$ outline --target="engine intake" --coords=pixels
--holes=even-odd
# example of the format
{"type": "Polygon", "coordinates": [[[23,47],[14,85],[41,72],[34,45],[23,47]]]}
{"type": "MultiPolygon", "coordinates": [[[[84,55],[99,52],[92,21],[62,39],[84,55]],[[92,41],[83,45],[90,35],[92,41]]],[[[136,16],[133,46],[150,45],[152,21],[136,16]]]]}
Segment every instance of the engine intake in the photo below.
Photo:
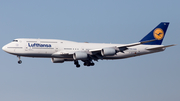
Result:
{"type": "Polygon", "coordinates": [[[112,56],[116,54],[116,50],[113,48],[103,48],[101,51],[101,55],[104,56],[112,56]]]}
{"type": "Polygon", "coordinates": [[[85,52],[75,52],[73,55],[73,59],[76,60],[87,60],[88,58],[88,54],[85,52]]]}
{"type": "Polygon", "coordinates": [[[63,63],[64,61],[64,59],[60,58],[51,58],[51,61],[54,63],[63,63]]]}

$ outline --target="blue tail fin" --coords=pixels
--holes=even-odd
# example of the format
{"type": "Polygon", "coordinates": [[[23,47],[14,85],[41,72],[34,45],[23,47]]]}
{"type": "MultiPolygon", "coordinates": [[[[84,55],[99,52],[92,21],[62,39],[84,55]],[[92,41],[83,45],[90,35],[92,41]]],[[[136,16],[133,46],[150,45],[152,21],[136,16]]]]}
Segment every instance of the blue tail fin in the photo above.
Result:
{"type": "Polygon", "coordinates": [[[161,45],[162,42],[164,37],[169,24],[169,22],[162,22],[156,27],[142,39],[141,38],[140,42],[150,40],[156,39],[156,41],[148,42],[150,43],[144,43],[147,45],[161,45]]]}

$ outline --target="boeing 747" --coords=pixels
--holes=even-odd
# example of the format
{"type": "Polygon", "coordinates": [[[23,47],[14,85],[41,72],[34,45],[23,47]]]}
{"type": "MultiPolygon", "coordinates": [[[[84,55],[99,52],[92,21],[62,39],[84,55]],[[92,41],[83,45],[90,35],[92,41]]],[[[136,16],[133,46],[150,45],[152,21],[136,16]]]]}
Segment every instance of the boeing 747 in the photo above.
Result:
{"type": "Polygon", "coordinates": [[[21,64],[22,62],[20,58],[21,56],[28,57],[49,58],[51,58],[52,63],[62,63],[68,61],[73,61],[76,66],[76,67],[80,67],[79,61],[82,61],[84,64],[84,66],[93,66],[95,65],[93,61],[98,61],[100,58],[101,60],[108,59],[120,59],[133,57],[148,54],[164,51],[166,47],[175,46],[173,45],[161,45],[167,29],[169,24],[169,22],[161,22],[158,26],[154,28],[154,29],[138,42],[129,44],[111,44],[91,43],[84,43],[69,41],[62,40],[48,39],[36,39],[22,38],[14,39],[13,41],[2,47],[2,49],[6,52],[10,54],[15,55],[19,57],[18,63],[21,64]]]}

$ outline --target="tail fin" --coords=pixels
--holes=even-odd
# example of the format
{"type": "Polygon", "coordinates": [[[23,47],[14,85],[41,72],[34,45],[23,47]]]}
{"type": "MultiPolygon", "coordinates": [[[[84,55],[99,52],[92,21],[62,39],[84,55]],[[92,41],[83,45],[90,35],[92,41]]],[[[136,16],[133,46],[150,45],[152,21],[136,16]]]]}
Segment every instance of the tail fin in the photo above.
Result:
{"type": "Polygon", "coordinates": [[[169,24],[169,22],[162,22],[156,27],[142,39],[141,38],[140,42],[150,40],[156,39],[156,41],[153,41],[148,43],[144,43],[144,44],[149,45],[161,45],[162,42],[164,37],[169,24]]]}

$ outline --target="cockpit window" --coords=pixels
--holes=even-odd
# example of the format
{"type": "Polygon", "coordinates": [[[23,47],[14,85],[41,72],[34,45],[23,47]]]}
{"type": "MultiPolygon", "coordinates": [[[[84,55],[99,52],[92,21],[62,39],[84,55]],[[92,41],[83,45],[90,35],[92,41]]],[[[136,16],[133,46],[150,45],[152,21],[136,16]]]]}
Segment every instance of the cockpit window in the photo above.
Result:
{"type": "Polygon", "coordinates": [[[18,40],[13,40],[13,42],[18,42],[18,40]]]}

